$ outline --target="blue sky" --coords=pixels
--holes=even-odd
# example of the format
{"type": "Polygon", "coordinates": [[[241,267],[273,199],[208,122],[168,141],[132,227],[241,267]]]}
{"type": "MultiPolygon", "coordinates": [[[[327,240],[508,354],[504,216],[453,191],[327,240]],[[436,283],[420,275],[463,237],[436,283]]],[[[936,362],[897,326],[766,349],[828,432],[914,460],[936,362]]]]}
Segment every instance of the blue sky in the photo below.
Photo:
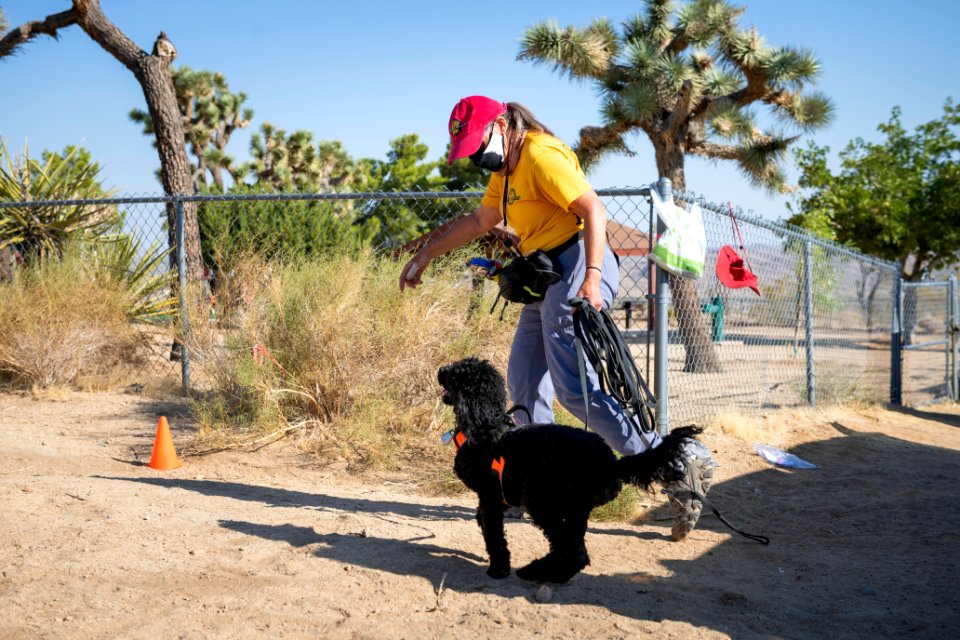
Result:
{"type": "MultiPolygon", "coordinates": [[[[353,157],[385,157],[390,139],[415,132],[430,146],[430,158],[440,157],[446,145],[446,126],[451,108],[461,96],[479,93],[525,103],[562,138],[572,145],[581,126],[599,123],[598,103],[592,86],[570,82],[545,67],[515,60],[524,28],[544,19],[581,26],[604,15],[616,23],[642,8],[638,0],[547,1],[537,0],[487,4],[427,1],[387,2],[361,0],[354,2],[211,0],[166,0],[160,3],[101,0],[106,15],[147,51],[163,29],[179,50],[178,64],[224,72],[233,91],[246,91],[255,114],[251,128],[234,136],[227,150],[240,160],[247,159],[250,132],[266,120],[289,131],[306,128],[318,139],[339,139],[353,157]]],[[[900,105],[908,129],[939,116],[946,97],[960,98],[960,38],[956,37],[960,3],[946,0],[825,0],[749,0],[741,25],[755,25],[770,45],[805,46],[822,61],[823,75],[817,87],[836,101],[834,125],[806,137],[838,151],[853,137],[876,138],[876,125],[888,119],[893,105],[900,105]]],[[[132,108],[143,108],[143,97],[134,76],[74,26],[57,41],[42,36],[0,63],[0,134],[11,148],[20,150],[27,141],[33,153],[73,144],[85,146],[101,164],[106,184],[124,193],[156,193],[161,190],[153,174],[159,163],[154,148],[127,115],[132,108]]],[[[767,219],[785,218],[788,196],[771,196],[752,187],[731,165],[688,159],[687,187],[713,201],[730,201],[767,219]]],[[[608,158],[588,176],[595,187],[639,186],[657,179],[650,143],[639,137],[632,142],[638,156],[608,158]]],[[[0,0],[9,22],[14,25],[66,9],[68,0],[0,0]]]]}

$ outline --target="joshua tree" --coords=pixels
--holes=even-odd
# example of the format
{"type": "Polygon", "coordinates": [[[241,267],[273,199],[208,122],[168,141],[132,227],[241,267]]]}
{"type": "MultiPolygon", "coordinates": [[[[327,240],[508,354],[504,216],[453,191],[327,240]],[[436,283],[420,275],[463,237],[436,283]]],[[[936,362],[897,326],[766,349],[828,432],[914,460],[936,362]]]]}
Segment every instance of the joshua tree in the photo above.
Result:
{"type": "MultiPolygon", "coordinates": [[[[751,106],[764,104],[780,122],[798,131],[809,131],[830,122],[832,103],[823,94],[802,92],[819,75],[820,64],[808,50],[768,46],[754,28],[744,29],[737,23],[744,10],[724,0],[695,0],[678,8],[672,0],[646,0],[644,12],[627,19],[618,31],[608,19],[599,19],[584,28],[560,27],[554,23],[538,23],[525,31],[518,59],[547,64],[569,79],[594,81],[602,100],[602,125],[582,128],[575,149],[583,165],[588,168],[607,152],[634,154],[627,144],[627,134],[643,133],[652,143],[659,176],[669,178],[676,189],[685,189],[684,162],[687,155],[734,161],[753,184],[772,191],[788,191],[782,164],[786,150],[799,136],[785,131],[762,129],[751,106]]],[[[671,276],[670,280],[686,353],[685,371],[719,371],[720,365],[710,341],[708,324],[700,312],[694,282],[671,276]]]]}
{"type": "MultiPolygon", "coordinates": [[[[224,171],[229,173],[235,184],[241,178],[231,156],[227,155],[225,149],[234,130],[248,127],[254,112],[250,109],[241,109],[248,96],[244,93],[232,94],[223,73],[201,70],[196,72],[186,65],[171,71],[185,136],[191,153],[197,162],[191,166],[194,185],[198,190],[207,187],[208,174],[218,192],[224,192],[224,171]]],[[[134,109],[129,113],[131,120],[143,124],[144,134],[153,136],[155,132],[151,115],[141,109],[134,109]]]]}
{"type": "MultiPolygon", "coordinates": [[[[170,64],[176,56],[176,49],[162,31],[155,42],[151,53],[142,50],[124,33],[105,16],[101,9],[99,0],[72,0],[71,8],[38,21],[27,22],[7,32],[0,31],[0,59],[12,54],[22,45],[41,34],[56,38],[61,30],[73,25],[79,26],[90,38],[131,71],[141,86],[156,135],[156,145],[160,159],[162,184],[166,193],[182,195],[195,193],[186,151],[184,134],[170,71],[170,64]]],[[[195,204],[185,202],[184,208],[187,274],[193,280],[198,281],[203,277],[195,204]]],[[[175,247],[175,208],[170,204],[167,209],[170,247],[175,247]]],[[[178,260],[174,250],[171,254],[171,262],[175,269],[178,260]]]]}
{"type": "Polygon", "coordinates": [[[254,133],[251,138],[250,149],[252,160],[245,166],[257,187],[273,192],[314,191],[318,189],[322,172],[318,149],[311,132],[299,130],[289,134],[267,122],[262,124],[260,133],[254,133]]]}

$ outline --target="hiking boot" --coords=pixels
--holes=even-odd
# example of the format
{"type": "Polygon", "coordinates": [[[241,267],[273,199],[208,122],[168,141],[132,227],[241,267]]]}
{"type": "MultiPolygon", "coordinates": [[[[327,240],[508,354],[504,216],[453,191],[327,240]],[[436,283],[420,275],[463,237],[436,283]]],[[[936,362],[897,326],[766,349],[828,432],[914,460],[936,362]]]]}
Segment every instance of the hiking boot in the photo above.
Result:
{"type": "Polygon", "coordinates": [[[685,463],[684,478],[664,485],[662,492],[667,495],[676,516],[672,531],[672,538],[677,541],[683,540],[695,527],[702,511],[703,502],[694,495],[694,492],[704,497],[712,485],[715,467],[720,466],[711,456],[708,450],[700,442],[694,441],[685,448],[685,463]]]}

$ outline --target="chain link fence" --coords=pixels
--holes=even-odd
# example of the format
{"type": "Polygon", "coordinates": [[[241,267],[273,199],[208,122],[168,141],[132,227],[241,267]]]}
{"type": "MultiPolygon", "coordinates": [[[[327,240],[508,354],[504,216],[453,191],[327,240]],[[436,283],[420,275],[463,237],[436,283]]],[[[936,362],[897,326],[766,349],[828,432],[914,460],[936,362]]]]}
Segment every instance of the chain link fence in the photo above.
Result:
{"type": "Polygon", "coordinates": [[[99,200],[0,202],[0,288],[6,299],[0,301],[0,311],[6,311],[5,326],[0,329],[0,377],[6,374],[33,384],[59,384],[65,376],[91,386],[142,385],[147,378],[176,385],[182,380],[172,346],[175,342],[177,301],[172,294],[177,273],[168,212],[173,200],[154,196],[132,197],[99,200]],[[43,317],[28,305],[56,302],[32,297],[13,285],[18,271],[33,272],[52,256],[61,256],[73,282],[58,282],[59,294],[72,296],[66,307],[77,311],[62,317],[43,317]],[[98,283],[114,292],[123,291],[124,326],[102,324],[108,318],[90,310],[96,297],[90,289],[98,283]]]}
{"type": "Polygon", "coordinates": [[[903,283],[903,383],[904,396],[909,404],[918,404],[945,397],[957,399],[957,346],[958,302],[955,277],[946,281],[927,281],[903,283]]]}
{"type": "Polygon", "coordinates": [[[671,319],[678,325],[670,345],[669,366],[672,417],[682,422],[702,417],[705,412],[739,411],[745,408],[771,409],[812,404],[844,404],[882,401],[890,397],[892,292],[898,268],[814,237],[803,231],[754,218],[725,205],[714,204],[692,194],[680,194],[676,198],[688,206],[697,201],[701,208],[708,242],[705,274],[696,284],[695,305],[671,319]],[[726,246],[758,277],[760,294],[749,288],[729,289],[720,282],[715,267],[720,249],[726,246]],[[708,368],[703,361],[719,363],[708,368]]]}
{"type": "MultiPolygon", "coordinates": [[[[669,421],[675,425],[699,421],[717,413],[751,411],[807,405],[895,401],[918,404],[945,396],[956,397],[956,354],[957,294],[954,282],[900,283],[898,265],[870,258],[797,229],[762,220],[688,192],[675,193],[677,204],[701,206],[707,239],[706,270],[698,281],[669,278],[671,305],[666,313],[665,370],[669,391],[669,421]],[[719,281],[714,265],[723,246],[731,248],[758,277],[761,296],[749,288],[729,289],[719,281]]],[[[125,360],[131,379],[147,375],[199,385],[218,349],[191,341],[191,335],[218,322],[210,298],[229,284],[231,274],[218,271],[224,257],[238,250],[238,238],[270,258],[279,248],[279,237],[305,255],[358,239],[389,250],[410,249],[458,216],[477,207],[480,192],[416,193],[284,194],[235,196],[135,197],[95,201],[0,203],[0,216],[27,218],[55,212],[52,218],[97,219],[113,216],[107,230],[97,226],[99,254],[89,254],[127,280],[135,273],[151,283],[142,293],[146,312],[132,317],[138,341],[125,360]],[[200,292],[186,286],[188,272],[199,275],[200,292]],[[123,259],[106,260],[109,249],[121,254],[123,259]],[[195,247],[199,237],[221,239],[195,247]],[[170,244],[187,247],[185,252],[168,251],[170,244]],[[190,229],[190,220],[198,220],[199,231],[190,229]],[[199,264],[188,263],[191,255],[199,255],[199,264]]],[[[598,190],[608,214],[608,242],[620,259],[620,290],[612,311],[632,349],[641,371],[652,381],[656,375],[656,275],[647,256],[655,243],[657,223],[647,188],[598,190]]],[[[18,266],[45,252],[46,233],[29,238],[0,237],[0,279],[11,279],[18,266]]]]}

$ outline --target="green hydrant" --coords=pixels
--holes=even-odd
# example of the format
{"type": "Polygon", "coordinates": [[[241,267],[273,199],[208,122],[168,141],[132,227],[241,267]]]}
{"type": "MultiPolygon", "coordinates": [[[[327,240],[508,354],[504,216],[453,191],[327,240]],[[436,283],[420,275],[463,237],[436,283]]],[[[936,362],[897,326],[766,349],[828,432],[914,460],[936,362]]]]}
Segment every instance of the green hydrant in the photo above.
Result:
{"type": "Polygon", "coordinates": [[[724,302],[722,296],[717,295],[710,302],[701,306],[703,312],[711,314],[711,339],[715,342],[723,342],[725,338],[724,335],[724,302]]]}

